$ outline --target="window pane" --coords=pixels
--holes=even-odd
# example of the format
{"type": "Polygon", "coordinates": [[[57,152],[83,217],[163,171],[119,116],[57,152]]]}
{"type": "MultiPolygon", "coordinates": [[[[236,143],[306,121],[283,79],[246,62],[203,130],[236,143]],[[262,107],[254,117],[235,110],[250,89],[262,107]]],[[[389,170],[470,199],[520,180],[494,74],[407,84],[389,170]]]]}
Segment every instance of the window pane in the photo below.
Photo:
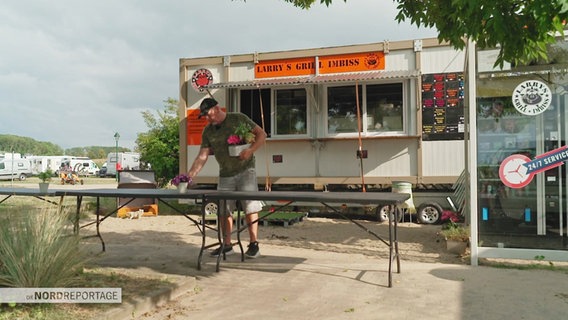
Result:
{"type": "Polygon", "coordinates": [[[260,90],[254,89],[256,90],[240,90],[240,112],[246,115],[250,118],[262,128],[263,128],[269,137],[271,136],[271,125],[270,121],[265,121],[264,124],[261,118],[270,119],[271,113],[271,106],[270,101],[271,89],[264,89],[260,90]]]}
{"type": "Polygon", "coordinates": [[[391,84],[387,84],[367,85],[366,89],[367,103],[367,130],[371,132],[394,131],[403,131],[403,119],[402,106],[403,102],[402,93],[402,83],[395,83],[391,84]]]}
{"type": "MultiPolygon", "coordinates": [[[[328,105],[328,133],[344,133],[348,132],[350,133],[357,132],[357,106],[355,86],[345,86],[341,87],[329,87],[327,91],[328,105]]],[[[359,85],[359,104],[362,105],[362,87],[359,85]]]]}
{"type": "Polygon", "coordinates": [[[307,134],[307,110],[306,93],[305,89],[285,89],[285,90],[276,90],[276,134],[280,135],[301,134],[307,134]]]}

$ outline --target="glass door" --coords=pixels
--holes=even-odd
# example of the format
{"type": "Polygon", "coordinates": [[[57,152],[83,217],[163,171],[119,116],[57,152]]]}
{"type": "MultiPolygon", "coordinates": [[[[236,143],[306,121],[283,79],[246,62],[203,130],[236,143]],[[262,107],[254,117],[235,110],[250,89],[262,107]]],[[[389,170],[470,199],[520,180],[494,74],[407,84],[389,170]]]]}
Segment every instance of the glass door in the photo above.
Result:
{"type": "Polygon", "coordinates": [[[567,181],[566,163],[568,159],[567,132],[566,128],[568,92],[560,94],[554,90],[553,100],[549,108],[537,115],[526,115],[521,113],[514,107],[511,95],[515,86],[525,80],[520,77],[511,77],[504,79],[481,79],[478,84],[479,95],[477,101],[477,113],[478,205],[479,246],[490,247],[568,250],[566,222],[568,218],[567,181]],[[520,174],[528,162],[532,162],[534,174],[520,174]],[[485,89],[500,94],[483,94],[485,89]],[[558,161],[557,167],[549,165],[553,160],[558,161]],[[531,161],[539,158],[542,161],[531,161]]]}

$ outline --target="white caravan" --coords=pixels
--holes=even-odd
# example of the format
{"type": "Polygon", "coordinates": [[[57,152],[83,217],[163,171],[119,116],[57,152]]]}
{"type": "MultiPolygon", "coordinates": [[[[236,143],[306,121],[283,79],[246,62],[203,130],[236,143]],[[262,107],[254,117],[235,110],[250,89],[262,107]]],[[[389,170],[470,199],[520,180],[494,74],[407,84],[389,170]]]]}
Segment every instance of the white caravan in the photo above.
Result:
{"type": "Polygon", "coordinates": [[[140,170],[140,154],[133,152],[118,152],[120,153],[110,152],[107,157],[107,169],[106,176],[116,176],[117,163],[120,170],[140,170]]]}
{"type": "Polygon", "coordinates": [[[32,175],[30,161],[26,159],[0,159],[0,180],[18,179],[23,182],[27,177],[32,175]]]}
{"type": "Polygon", "coordinates": [[[60,167],[62,162],[67,156],[30,156],[26,158],[30,161],[31,165],[32,175],[36,175],[49,169],[55,174],[57,173],[60,167]]]}

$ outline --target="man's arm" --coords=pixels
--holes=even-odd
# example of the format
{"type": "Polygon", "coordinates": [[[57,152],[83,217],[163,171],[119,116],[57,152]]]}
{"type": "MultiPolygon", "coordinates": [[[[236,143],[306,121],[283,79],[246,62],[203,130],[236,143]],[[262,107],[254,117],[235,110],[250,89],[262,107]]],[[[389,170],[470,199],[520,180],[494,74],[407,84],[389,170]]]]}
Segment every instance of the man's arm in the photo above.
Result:
{"type": "Polygon", "coordinates": [[[252,131],[255,136],[255,140],[254,142],[249,149],[253,149],[252,150],[253,153],[263,145],[266,139],[267,135],[263,129],[260,126],[256,125],[253,129],[252,131]]]}
{"type": "Polygon", "coordinates": [[[250,158],[251,158],[255,151],[259,149],[265,142],[267,135],[265,131],[259,126],[255,125],[256,126],[252,129],[252,133],[256,136],[254,141],[249,148],[244,150],[240,153],[239,158],[242,160],[246,160],[250,158]]]}
{"type": "Polygon", "coordinates": [[[192,165],[188,173],[188,176],[192,177],[192,178],[196,176],[201,170],[207,161],[209,156],[210,150],[209,148],[201,148],[192,165]]]}

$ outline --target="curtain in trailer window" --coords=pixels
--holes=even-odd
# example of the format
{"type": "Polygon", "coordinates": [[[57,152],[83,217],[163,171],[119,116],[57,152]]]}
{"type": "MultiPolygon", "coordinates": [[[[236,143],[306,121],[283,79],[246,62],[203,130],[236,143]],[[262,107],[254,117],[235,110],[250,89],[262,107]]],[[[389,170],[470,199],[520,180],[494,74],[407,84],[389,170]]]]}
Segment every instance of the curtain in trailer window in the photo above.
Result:
{"type": "Polygon", "coordinates": [[[306,90],[302,88],[303,89],[284,89],[275,91],[275,98],[276,102],[275,111],[275,128],[274,133],[277,135],[303,135],[307,134],[307,99],[306,90]]]}

